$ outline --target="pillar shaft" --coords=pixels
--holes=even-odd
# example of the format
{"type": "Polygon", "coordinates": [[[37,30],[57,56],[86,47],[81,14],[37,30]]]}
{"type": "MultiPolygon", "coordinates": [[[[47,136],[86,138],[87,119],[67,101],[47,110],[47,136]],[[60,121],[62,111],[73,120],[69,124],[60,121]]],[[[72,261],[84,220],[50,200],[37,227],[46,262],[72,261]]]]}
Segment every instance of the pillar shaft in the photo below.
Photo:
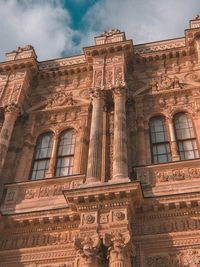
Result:
{"type": "Polygon", "coordinates": [[[103,96],[103,92],[97,89],[92,92],[93,105],[92,116],[90,135],[89,152],[88,159],[87,174],[86,183],[95,182],[96,182],[100,181],[101,175],[102,152],[102,144],[103,112],[103,107],[104,103],[103,96]]]}
{"type": "Polygon", "coordinates": [[[128,177],[128,170],[127,149],[127,142],[126,121],[126,88],[118,88],[114,90],[114,127],[113,158],[113,179],[129,178],[128,177]]]}
{"type": "Polygon", "coordinates": [[[180,160],[179,153],[178,155],[178,150],[176,140],[173,124],[172,120],[170,119],[168,119],[167,123],[169,128],[169,132],[171,147],[172,159],[173,161],[177,161],[180,160]]]}
{"type": "Polygon", "coordinates": [[[53,140],[53,144],[51,156],[49,164],[49,170],[48,168],[47,178],[51,178],[54,177],[55,172],[56,160],[57,156],[58,140],[59,139],[58,135],[56,135],[53,140]]]}
{"type": "Polygon", "coordinates": [[[15,123],[20,111],[19,106],[15,104],[11,104],[11,105],[5,107],[5,112],[3,125],[0,134],[0,172],[1,174],[4,165],[7,153],[12,135],[15,123]]]}

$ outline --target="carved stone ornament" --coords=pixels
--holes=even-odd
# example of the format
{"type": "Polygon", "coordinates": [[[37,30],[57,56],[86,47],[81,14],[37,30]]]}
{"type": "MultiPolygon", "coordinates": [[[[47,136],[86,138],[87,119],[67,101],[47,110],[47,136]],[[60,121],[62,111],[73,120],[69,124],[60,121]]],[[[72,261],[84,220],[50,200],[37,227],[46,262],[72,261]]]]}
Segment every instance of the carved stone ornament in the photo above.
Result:
{"type": "Polygon", "coordinates": [[[89,90],[89,94],[91,98],[92,99],[99,98],[103,98],[104,96],[104,91],[100,89],[96,88],[92,88],[90,89],[89,90]]]}
{"type": "Polygon", "coordinates": [[[93,215],[89,214],[90,215],[86,215],[85,218],[85,223],[88,224],[93,224],[95,221],[95,217],[93,215]]]}
{"type": "Polygon", "coordinates": [[[21,110],[20,106],[16,103],[13,102],[9,104],[4,106],[5,113],[11,113],[19,115],[21,110]]]}
{"type": "Polygon", "coordinates": [[[107,245],[108,249],[108,256],[112,262],[113,259],[118,259],[118,258],[122,260],[122,259],[126,260],[135,255],[135,248],[132,243],[131,240],[130,234],[128,233],[123,233],[117,232],[112,235],[110,235],[106,234],[103,241],[106,247],[107,245]]]}
{"type": "Polygon", "coordinates": [[[176,76],[173,77],[175,78],[171,78],[164,75],[163,74],[160,78],[156,79],[152,79],[152,81],[150,83],[150,87],[152,91],[152,93],[156,93],[162,91],[172,89],[181,89],[182,87],[181,83],[180,82],[178,77],[176,76]]]}
{"type": "Polygon", "coordinates": [[[47,109],[53,108],[59,106],[67,105],[71,106],[74,105],[73,95],[72,92],[67,93],[61,90],[59,90],[53,97],[49,97],[47,100],[46,110],[47,109]]]}
{"type": "Polygon", "coordinates": [[[188,250],[181,252],[180,256],[181,262],[182,265],[180,266],[191,267],[195,267],[199,266],[200,262],[200,255],[198,251],[196,250],[188,249],[188,250]]]}
{"type": "Polygon", "coordinates": [[[105,31],[100,35],[102,36],[104,36],[108,37],[113,35],[116,34],[120,33],[120,30],[118,29],[113,29],[109,31],[105,31]]]}
{"type": "Polygon", "coordinates": [[[125,219],[125,214],[123,212],[119,211],[115,211],[114,213],[113,211],[113,218],[117,221],[121,221],[125,219]]]}
{"type": "Polygon", "coordinates": [[[114,96],[127,96],[128,94],[128,89],[125,85],[124,87],[117,87],[113,89],[113,92],[114,96]]]}
{"type": "Polygon", "coordinates": [[[102,86],[103,71],[101,70],[95,70],[94,77],[94,87],[97,88],[101,88],[102,86]]]}
{"type": "Polygon", "coordinates": [[[75,238],[74,245],[77,252],[77,255],[75,265],[76,267],[80,267],[85,266],[84,264],[90,263],[92,267],[94,263],[94,267],[98,259],[97,255],[100,248],[101,242],[101,241],[98,235],[94,235],[96,236],[81,238],[75,238]]]}

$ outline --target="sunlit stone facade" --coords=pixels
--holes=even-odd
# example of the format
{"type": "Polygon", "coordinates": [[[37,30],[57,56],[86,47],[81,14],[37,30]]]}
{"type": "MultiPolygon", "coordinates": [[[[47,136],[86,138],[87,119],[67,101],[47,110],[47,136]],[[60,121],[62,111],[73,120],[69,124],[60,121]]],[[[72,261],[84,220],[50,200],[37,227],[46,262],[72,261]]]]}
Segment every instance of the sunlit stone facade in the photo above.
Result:
{"type": "Polygon", "coordinates": [[[38,62],[33,46],[27,46],[8,53],[4,62],[0,62],[0,192],[1,198],[0,237],[0,267],[177,267],[193,267],[200,266],[200,123],[200,18],[198,15],[190,24],[184,37],[139,45],[135,45],[131,40],[127,40],[124,33],[116,29],[96,37],[94,46],[83,48],[83,55],[38,62]]]}

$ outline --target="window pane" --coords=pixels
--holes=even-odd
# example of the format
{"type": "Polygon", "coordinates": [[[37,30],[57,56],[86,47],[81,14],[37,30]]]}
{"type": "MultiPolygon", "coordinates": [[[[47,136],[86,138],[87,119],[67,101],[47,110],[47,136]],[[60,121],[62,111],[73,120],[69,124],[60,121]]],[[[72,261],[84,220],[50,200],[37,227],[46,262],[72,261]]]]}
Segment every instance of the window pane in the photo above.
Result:
{"type": "Polygon", "coordinates": [[[32,172],[31,175],[31,179],[40,179],[45,178],[49,167],[50,158],[52,149],[53,140],[52,135],[51,133],[47,133],[47,134],[40,136],[38,140],[36,145],[35,158],[33,164],[32,172]]]}
{"type": "Polygon", "coordinates": [[[46,158],[50,157],[52,149],[52,143],[53,145],[52,138],[52,134],[49,133],[40,137],[37,143],[36,150],[36,154],[35,158],[38,159],[46,158]]]}
{"type": "Polygon", "coordinates": [[[60,138],[59,146],[58,151],[58,156],[63,156],[70,155],[74,154],[75,135],[74,131],[72,130],[68,130],[70,131],[67,131],[63,133],[62,134],[60,138]]]}
{"type": "Polygon", "coordinates": [[[165,118],[161,117],[155,117],[150,120],[150,128],[151,144],[153,156],[153,162],[156,163],[161,163],[171,161],[171,154],[170,147],[168,141],[168,136],[166,127],[165,122],[165,118]]]}
{"type": "Polygon", "coordinates": [[[180,159],[193,159],[199,157],[199,154],[197,150],[197,146],[196,142],[195,135],[193,127],[191,118],[185,113],[179,113],[175,115],[174,120],[174,127],[176,135],[178,146],[179,151],[180,155],[180,159]]]}

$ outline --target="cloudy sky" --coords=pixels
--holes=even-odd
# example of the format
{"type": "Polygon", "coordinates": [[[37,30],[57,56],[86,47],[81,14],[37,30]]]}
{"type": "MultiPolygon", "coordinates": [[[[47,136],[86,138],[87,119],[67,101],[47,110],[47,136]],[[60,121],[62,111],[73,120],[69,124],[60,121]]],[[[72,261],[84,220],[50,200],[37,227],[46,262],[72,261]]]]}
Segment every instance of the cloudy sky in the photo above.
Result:
{"type": "Polygon", "coordinates": [[[38,61],[54,58],[82,53],[82,47],[94,44],[93,36],[97,36],[105,30],[116,28],[126,32],[127,38],[132,38],[135,44],[177,37],[184,35],[184,29],[188,27],[188,21],[200,13],[200,0],[0,0],[0,61],[4,61],[4,53],[13,50],[19,46],[23,46],[27,44],[33,45],[38,56],[38,61]]]}

